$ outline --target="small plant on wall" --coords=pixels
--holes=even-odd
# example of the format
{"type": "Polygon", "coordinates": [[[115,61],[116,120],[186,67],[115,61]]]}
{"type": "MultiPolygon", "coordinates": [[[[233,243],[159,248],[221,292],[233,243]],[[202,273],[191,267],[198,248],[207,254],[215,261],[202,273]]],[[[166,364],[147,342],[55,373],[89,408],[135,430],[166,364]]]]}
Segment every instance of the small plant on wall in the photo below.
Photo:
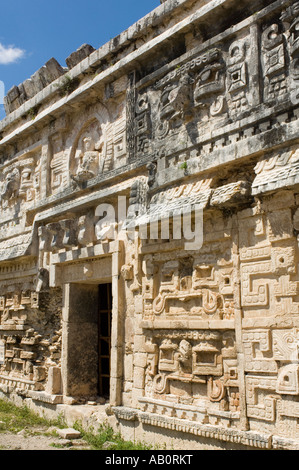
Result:
{"type": "Polygon", "coordinates": [[[68,95],[72,93],[79,85],[79,79],[77,78],[73,78],[68,75],[67,75],[63,77],[62,82],[58,85],[58,92],[61,97],[67,96],[68,95]]]}

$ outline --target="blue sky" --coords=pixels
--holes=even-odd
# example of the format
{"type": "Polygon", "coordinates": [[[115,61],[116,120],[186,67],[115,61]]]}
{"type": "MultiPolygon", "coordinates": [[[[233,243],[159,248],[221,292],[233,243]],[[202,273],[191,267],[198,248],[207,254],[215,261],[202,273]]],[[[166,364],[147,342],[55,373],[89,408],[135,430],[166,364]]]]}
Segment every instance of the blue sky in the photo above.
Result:
{"type": "MultiPolygon", "coordinates": [[[[53,56],[62,66],[66,66],[65,59],[74,51],[84,43],[90,44],[96,49],[126,29],[135,22],[160,5],[160,0],[11,0],[2,0],[1,4],[0,35],[0,80],[4,83],[5,93],[14,85],[18,85],[28,78],[53,56]]],[[[0,105],[0,120],[4,117],[5,113],[2,105],[0,105]]]]}

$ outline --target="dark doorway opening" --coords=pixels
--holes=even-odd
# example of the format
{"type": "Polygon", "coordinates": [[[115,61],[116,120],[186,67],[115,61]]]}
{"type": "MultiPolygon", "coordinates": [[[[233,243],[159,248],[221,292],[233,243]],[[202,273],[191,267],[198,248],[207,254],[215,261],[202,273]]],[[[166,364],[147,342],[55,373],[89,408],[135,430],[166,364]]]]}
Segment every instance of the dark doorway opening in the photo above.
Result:
{"type": "Polygon", "coordinates": [[[98,345],[99,363],[98,386],[98,391],[100,396],[109,399],[110,395],[110,391],[111,349],[111,339],[112,317],[112,283],[99,285],[99,305],[98,328],[98,345]]]}

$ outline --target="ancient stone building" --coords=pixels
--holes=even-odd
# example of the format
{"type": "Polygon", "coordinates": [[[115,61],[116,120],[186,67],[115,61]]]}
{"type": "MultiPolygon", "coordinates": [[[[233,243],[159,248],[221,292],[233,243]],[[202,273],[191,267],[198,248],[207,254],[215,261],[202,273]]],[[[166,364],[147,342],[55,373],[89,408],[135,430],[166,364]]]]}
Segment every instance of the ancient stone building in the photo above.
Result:
{"type": "Polygon", "coordinates": [[[52,59],[25,82],[9,90],[5,102],[7,116],[0,124],[0,394],[14,400],[23,400],[41,410],[59,412],[93,403],[94,413],[105,408],[107,416],[126,436],[189,448],[226,448],[299,449],[299,274],[298,270],[299,196],[299,2],[295,0],[164,0],[155,10],[98,50],[86,44],[67,58],[65,68],[52,59]]]}

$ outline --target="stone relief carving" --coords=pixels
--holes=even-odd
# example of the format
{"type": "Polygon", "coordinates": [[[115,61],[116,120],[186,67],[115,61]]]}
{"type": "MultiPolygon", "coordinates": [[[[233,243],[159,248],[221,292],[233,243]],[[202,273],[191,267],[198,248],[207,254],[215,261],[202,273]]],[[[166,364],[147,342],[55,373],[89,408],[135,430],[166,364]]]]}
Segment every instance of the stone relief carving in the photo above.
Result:
{"type": "Polygon", "coordinates": [[[123,105],[119,106],[116,117],[112,119],[104,105],[98,104],[90,107],[88,111],[77,119],[63,116],[53,128],[55,132],[50,135],[48,146],[49,172],[48,181],[48,195],[55,195],[74,183],[80,186],[112,169],[125,165],[127,160],[126,131],[126,115],[123,105]]]}
{"type": "Polygon", "coordinates": [[[0,304],[1,320],[0,324],[5,325],[17,325],[15,324],[23,325],[27,319],[27,315],[26,311],[27,307],[33,309],[38,308],[39,304],[39,295],[37,292],[29,291],[23,291],[19,293],[8,293],[5,295],[0,297],[0,304]]]}
{"type": "MultiPolygon", "coordinates": [[[[35,290],[16,290],[0,297],[0,329],[1,341],[4,345],[4,354],[5,360],[0,362],[0,381],[1,387],[10,387],[13,389],[17,389],[19,394],[23,394],[30,390],[43,391],[45,388],[45,381],[47,377],[47,370],[48,366],[42,358],[41,352],[51,345],[48,351],[48,364],[53,364],[60,360],[60,341],[59,336],[52,334],[51,340],[45,339],[34,327],[34,320],[38,315],[41,316],[40,307],[40,296],[45,295],[35,290]]],[[[54,323],[51,328],[55,328],[54,323]]]]}
{"type": "Polygon", "coordinates": [[[266,158],[262,158],[255,167],[256,178],[253,182],[252,189],[254,195],[266,190],[277,188],[282,184],[288,184],[289,181],[293,181],[296,176],[298,165],[298,161],[299,153],[298,149],[293,149],[289,151],[280,153],[272,154],[266,158]]]}
{"type": "Polygon", "coordinates": [[[283,97],[287,91],[287,85],[285,49],[284,37],[278,24],[273,24],[264,31],[262,35],[262,47],[263,55],[262,53],[263,66],[265,101],[274,100],[283,97]]]}
{"type": "Polygon", "coordinates": [[[80,246],[85,246],[95,241],[94,213],[91,211],[84,215],[80,216],[78,219],[78,242],[80,246]]]}
{"type": "Polygon", "coordinates": [[[162,121],[167,120],[168,124],[175,120],[180,118],[185,120],[186,113],[190,106],[192,97],[191,92],[192,90],[190,86],[192,83],[192,79],[187,73],[180,76],[177,83],[171,84],[164,88],[161,95],[161,101],[160,120],[162,121]]]}
{"type": "Polygon", "coordinates": [[[298,99],[296,92],[298,76],[297,63],[299,47],[296,33],[298,20],[298,2],[294,2],[292,6],[288,7],[276,22],[262,24],[255,35],[253,29],[239,38],[227,43],[224,48],[222,44],[197,55],[187,61],[177,59],[175,65],[169,64],[169,71],[152,84],[144,84],[139,91],[131,89],[128,104],[130,108],[131,155],[142,156],[148,154],[159,156],[166,138],[169,151],[177,152],[179,142],[186,143],[190,139],[189,145],[203,132],[206,126],[221,119],[223,123],[228,123],[230,119],[236,120],[262,101],[273,104],[278,100],[283,101],[289,91],[295,104],[298,99]],[[261,60],[261,96],[257,93],[256,80],[252,73],[252,63],[261,60]],[[260,57],[257,57],[257,40],[261,43],[260,57]],[[138,136],[134,140],[134,128],[138,136]]]}
{"type": "Polygon", "coordinates": [[[92,138],[92,137],[87,136],[82,139],[82,143],[83,149],[81,153],[79,158],[79,162],[76,174],[73,178],[79,182],[83,182],[96,176],[98,173],[103,171],[103,161],[100,157],[100,152],[96,150],[96,145],[92,138]]]}
{"type": "Polygon", "coordinates": [[[183,316],[198,318],[230,319],[234,317],[233,300],[233,295],[232,268],[215,268],[211,265],[202,263],[200,258],[192,260],[188,257],[188,262],[183,260],[185,259],[169,261],[162,264],[152,261],[156,274],[155,278],[144,279],[143,287],[143,291],[145,295],[145,317],[158,316],[183,316]]]}
{"type": "Polygon", "coordinates": [[[117,223],[111,224],[111,221],[106,221],[104,217],[95,214],[95,209],[90,209],[85,212],[72,217],[73,218],[64,219],[49,223],[45,225],[40,225],[37,230],[39,241],[39,255],[41,267],[47,268],[50,261],[49,254],[56,254],[62,251],[66,251],[75,249],[79,250],[85,247],[105,243],[110,240],[114,240],[117,236],[117,223]]]}
{"type": "Polygon", "coordinates": [[[103,152],[104,146],[102,130],[99,124],[96,121],[83,130],[83,134],[80,138],[77,145],[78,148],[75,154],[76,164],[75,162],[72,178],[79,183],[87,181],[102,173],[104,169],[104,156],[103,152]]]}
{"type": "Polygon", "coordinates": [[[284,10],[281,16],[281,20],[283,24],[285,32],[287,43],[288,48],[290,56],[290,91],[291,99],[293,103],[297,104],[299,98],[297,90],[299,75],[299,61],[298,63],[299,55],[298,28],[299,18],[298,12],[299,12],[299,2],[295,2],[285,10],[284,10]]]}
{"type": "Polygon", "coordinates": [[[248,392],[248,404],[247,411],[249,416],[251,417],[273,422],[277,413],[277,421],[280,422],[282,418],[283,412],[282,398],[288,396],[294,396],[299,394],[298,383],[298,333],[297,329],[292,329],[256,330],[247,330],[243,337],[245,346],[246,370],[250,373],[247,377],[246,387],[248,392]],[[262,373],[264,377],[257,375],[262,373]],[[276,374],[271,377],[270,374],[276,374]]]}
{"type": "Polygon", "coordinates": [[[240,113],[242,111],[247,109],[248,105],[248,100],[246,91],[248,86],[248,68],[246,60],[247,52],[247,41],[243,40],[240,40],[235,42],[230,46],[227,66],[227,90],[230,97],[230,108],[232,113],[240,113]]]}
{"type": "Polygon", "coordinates": [[[211,114],[214,116],[221,111],[224,104],[224,97],[218,98],[220,100],[218,104],[214,103],[210,104],[210,96],[212,98],[225,91],[224,64],[221,51],[216,49],[208,54],[207,60],[203,59],[203,69],[198,72],[196,79],[196,83],[194,93],[194,97],[196,104],[203,106],[207,103],[211,105],[211,114]],[[218,106],[221,100],[222,106],[218,106]],[[219,112],[215,112],[217,108],[219,112]]]}
{"type": "Polygon", "coordinates": [[[20,186],[20,175],[19,171],[16,167],[15,169],[8,173],[7,173],[5,181],[3,184],[3,186],[1,194],[1,198],[3,201],[7,201],[12,198],[16,198],[18,195],[19,190],[20,186]]]}
{"type": "MultiPolygon", "coordinates": [[[[240,282],[240,299],[244,317],[244,328],[242,333],[245,361],[246,414],[251,422],[252,429],[257,429],[253,423],[268,423],[269,429],[277,425],[284,436],[288,435],[288,424],[293,438],[298,437],[298,430],[291,425],[292,414],[289,403],[298,395],[298,329],[295,318],[298,313],[298,273],[296,261],[298,254],[298,245],[294,227],[299,227],[297,212],[291,211],[282,198],[279,208],[270,196],[262,206],[238,213],[238,226],[240,264],[237,268],[233,261],[230,231],[227,225],[225,232],[226,241],[220,241],[212,235],[213,227],[206,220],[205,227],[209,233],[200,253],[189,253],[186,260],[183,255],[172,256],[168,253],[147,253],[143,259],[143,321],[144,332],[148,338],[145,349],[147,357],[144,373],[145,380],[144,397],[139,399],[141,409],[170,416],[191,416],[193,404],[205,401],[209,422],[213,422],[213,412],[211,407],[217,405],[218,412],[240,413],[241,408],[239,375],[240,371],[233,329],[217,331],[216,325],[236,317],[236,284],[240,282]],[[193,326],[206,319],[216,321],[214,330],[184,330],[182,325],[193,319],[193,326]],[[271,328],[263,328],[256,326],[274,317],[283,319],[281,327],[268,322],[271,328]],[[284,321],[291,315],[294,320],[294,327],[284,321]],[[202,401],[197,401],[196,389],[202,401]],[[162,329],[167,323],[167,331],[162,329]]],[[[290,176],[297,163],[297,149],[289,149],[282,153],[272,153],[260,159],[254,169],[256,176],[253,184],[254,192],[259,195],[281,180],[283,173],[290,176]]],[[[155,195],[155,201],[174,200],[187,192],[192,187],[182,186],[155,195]]],[[[203,423],[203,418],[193,415],[193,419],[203,423]]]]}
{"type": "Polygon", "coordinates": [[[40,168],[39,155],[38,153],[34,156],[26,158],[26,156],[18,160],[13,164],[6,167],[2,174],[1,194],[0,192],[2,209],[12,208],[17,201],[28,202],[33,201],[39,196],[40,186],[40,168]]]}
{"type": "Polygon", "coordinates": [[[224,64],[220,50],[214,49],[186,63],[179,66],[155,84],[155,89],[160,93],[158,115],[159,117],[155,132],[158,139],[162,140],[168,135],[169,131],[177,132],[181,125],[185,125],[192,117],[196,108],[204,109],[207,108],[210,115],[215,116],[225,110],[225,96],[220,94],[225,91],[225,85],[224,64]]]}
{"type": "Polygon", "coordinates": [[[269,213],[267,222],[263,217],[257,216],[253,218],[241,220],[239,230],[242,244],[247,238],[246,247],[241,250],[242,306],[250,308],[263,308],[264,315],[271,311],[283,315],[285,311],[298,312],[298,304],[296,297],[298,290],[297,272],[296,263],[297,243],[293,234],[290,210],[279,210],[275,214],[269,213]],[[282,233],[279,227],[282,222],[285,230],[282,233]],[[271,278],[275,275],[275,279],[271,278]]]}
{"type": "Polygon", "coordinates": [[[66,187],[68,183],[67,174],[67,155],[65,147],[65,137],[63,133],[58,133],[50,137],[49,141],[50,165],[51,176],[50,179],[50,193],[54,194],[60,191],[66,187]]]}
{"type": "Polygon", "coordinates": [[[128,153],[128,157],[129,161],[134,160],[135,156],[136,147],[135,140],[135,118],[136,96],[136,91],[135,86],[136,80],[136,76],[135,71],[129,74],[128,86],[126,94],[126,144],[128,153]]]}
{"type": "Polygon", "coordinates": [[[184,403],[189,405],[199,403],[199,396],[208,402],[218,404],[219,409],[228,410],[231,402],[233,411],[237,410],[236,401],[236,394],[238,394],[238,381],[231,368],[231,364],[235,357],[236,352],[234,348],[234,332],[230,332],[223,335],[216,331],[190,331],[176,330],[168,331],[162,330],[151,334],[147,333],[146,347],[147,357],[145,369],[146,397],[154,399],[163,399],[167,402],[184,403]],[[231,341],[229,349],[225,348],[224,344],[228,334],[231,341]],[[191,393],[191,383],[194,391],[198,388],[199,395],[191,393]]]}
{"type": "Polygon", "coordinates": [[[101,175],[114,168],[118,168],[126,163],[126,130],[124,109],[121,106],[117,117],[113,122],[107,110],[101,104],[93,107],[89,113],[90,117],[77,123],[76,130],[70,154],[69,167],[71,179],[79,184],[85,183],[92,179],[101,175]]]}

